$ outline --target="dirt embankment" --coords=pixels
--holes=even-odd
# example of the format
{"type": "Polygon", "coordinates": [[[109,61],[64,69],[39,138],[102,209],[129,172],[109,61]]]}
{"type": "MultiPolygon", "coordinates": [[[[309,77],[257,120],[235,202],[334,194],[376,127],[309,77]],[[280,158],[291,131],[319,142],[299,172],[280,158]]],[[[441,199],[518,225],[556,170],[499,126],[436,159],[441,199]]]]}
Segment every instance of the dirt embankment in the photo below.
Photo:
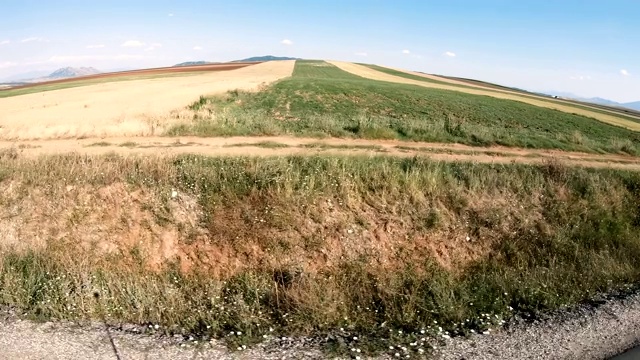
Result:
{"type": "Polygon", "coordinates": [[[43,92],[0,99],[0,139],[40,139],[129,136],[147,136],[157,134],[176,118],[168,116],[172,110],[183,108],[198,100],[200,96],[223,93],[233,89],[254,90],[261,86],[291,75],[295,61],[280,61],[263,63],[232,70],[203,73],[195,76],[150,79],[103,83],[94,85],[43,92]]]}

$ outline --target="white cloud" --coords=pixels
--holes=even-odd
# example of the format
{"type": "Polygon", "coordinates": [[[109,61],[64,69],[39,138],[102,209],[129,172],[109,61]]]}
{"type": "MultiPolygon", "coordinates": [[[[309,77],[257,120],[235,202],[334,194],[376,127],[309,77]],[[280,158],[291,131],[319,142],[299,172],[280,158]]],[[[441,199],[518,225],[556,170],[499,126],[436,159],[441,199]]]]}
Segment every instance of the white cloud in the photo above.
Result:
{"type": "Polygon", "coordinates": [[[30,37],[28,38],[23,39],[19,42],[23,43],[34,42],[39,42],[44,41],[44,39],[40,37],[30,37]]]}
{"type": "Polygon", "coordinates": [[[0,45],[5,45],[10,43],[12,41],[8,40],[2,40],[4,41],[0,41],[0,45]]]}
{"type": "Polygon", "coordinates": [[[452,57],[456,57],[456,54],[450,51],[446,51],[444,54],[445,56],[452,57]]]}
{"type": "Polygon", "coordinates": [[[162,47],[162,44],[160,43],[152,43],[144,50],[147,51],[152,51],[156,49],[157,48],[162,47]]]}
{"type": "Polygon", "coordinates": [[[406,50],[402,50],[402,53],[405,54],[410,54],[411,52],[410,51],[405,49],[406,50]]]}
{"type": "Polygon", "coordinates": [[[145,43],[137,40],[129,40],[120,45],[123,47],[141,47],[145,45],[145,43]]]}
{"type": "Polygon", "coordinates": [[[360,56],[366,57],[369,55],[365,52],[356,52],[355,55],[360,56]]]}
{"type": "Polygon", "coordinates": [[[85,47],[88,49],[92,49],[103,48],[106,46],[102,44],[97,44],[95,45],[89,45],[85,47]]]}
{"type": "Polygon", "coordinates": [[[293,43],[291,40],[287,39],[283,39],[281,42],[281,44],[289,46],[294,44],[293,43]]]}
{"type": "Polygon", "coordinates": [[[18,64],[14,62],[0,62],[0,69],[15,66],[18,64]]]}
{"type": "Polygon", "coordinates": [[[630,73],[625,69],[621,69],[620,72],[621,75],[626,76],[630,76],[630,73]]]}
{"type": "Polygon", "coordinates": [[[198,51],[203,50],[203,47],[199,46],[194,46],[193,49],[194,50],[198,51]]]}
{"type": "Polygon", "coordinates": [[[175,15],[173,13],[169,13],[168,15],[169,17],[173,17],[175,15]]]}

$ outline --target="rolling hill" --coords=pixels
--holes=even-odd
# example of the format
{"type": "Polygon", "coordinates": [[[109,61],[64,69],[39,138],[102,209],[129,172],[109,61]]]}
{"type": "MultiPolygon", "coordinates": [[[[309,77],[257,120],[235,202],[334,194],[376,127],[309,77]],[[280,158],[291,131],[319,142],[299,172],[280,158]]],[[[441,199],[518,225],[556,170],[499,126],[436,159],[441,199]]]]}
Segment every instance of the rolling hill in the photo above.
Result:
{"type": "Polygon", "coordinates": [[[270,55],[265,55],[267,56],[259,56],[251,57],[239,60],[235,60],[231,62],[254,62],[258,61],[263,62],[270,61],[291,60],[300,60],[299,58],[289,57],[282,57],[270,55]]]}
{"type": "Polygon", "coordinates": [[[83,76],[99,74],[102,72],[92,67],[64,67],[66,68],[61,68],[53,72],[46,77],[48,79],[59,79],[76,77],[83,76]]]}
{"type": "Polygon", "coordinates": [[[213,64],[213,62],[203,61],[186,61],[188,62],[184,62],[173,65],[173,67],[192,66],[202,65],[213,64]]]}

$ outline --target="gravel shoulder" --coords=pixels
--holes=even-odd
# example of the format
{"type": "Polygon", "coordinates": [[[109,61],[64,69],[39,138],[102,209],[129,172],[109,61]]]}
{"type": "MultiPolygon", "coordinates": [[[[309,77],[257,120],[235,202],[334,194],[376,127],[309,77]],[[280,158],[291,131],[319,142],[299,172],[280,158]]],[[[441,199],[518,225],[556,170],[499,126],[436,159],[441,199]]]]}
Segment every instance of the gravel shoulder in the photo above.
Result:
{"type": "MultiPolygon", "coordinates": [[[[98,323],[82,326],[69,323],[36,323],[5,315],[0,322],[0,359],[214,359],[322,359],[327,357],[308,339],[297,340],[273,338],[259,345],[238,351],[230,351],[218,340],[200,340],[192,338],[134,334],[134,326],[107,329],[104,325],[98,323]]],[[[503,329],[488,335],[476,335],[469,338],[456,338],[448,340],[436,349],[432,357],[439,360],[463,359],[608,359],[640,344],[640,293],[629,296],[600,301],[597,305],[582,305],[568,310],[558,311],[534,322],[513,320],[503,329]]],[[[382,354],[376,359],[392,359],[394,354],[382,354]]]]}
{"type": "Polygon", "coordinates": [[[468,339],[452,339],[439,353],[436,358],[444,360],[453,359],[602,359],[608,359],[640,344],[640,293],[625,298],[608,300],[596,307],[592,305],[584,305],[568,311],[560,311],[546,319],[529,324],[524,322],[512,325],[500,332],[487,336],[475,336],[468,339]]]}

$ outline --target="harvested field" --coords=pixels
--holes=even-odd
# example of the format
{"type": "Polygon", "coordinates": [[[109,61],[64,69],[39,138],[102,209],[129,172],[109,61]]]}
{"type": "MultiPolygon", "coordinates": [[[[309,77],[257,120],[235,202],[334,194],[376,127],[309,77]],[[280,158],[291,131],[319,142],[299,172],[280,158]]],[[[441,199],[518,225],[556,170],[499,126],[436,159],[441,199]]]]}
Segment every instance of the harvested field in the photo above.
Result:
{"type": "Polygon", "coordinates": [[[198,100],[199,96],[223,93],[233,89],[254,90],[263,85],[291,75],[294,65],[293,61],[263,63],[228,71],[210,72],[194,76],[150,79],[103,83],[94,85],[36,93],[0,99],[0,139],[41,139],[119,136],[143,136],[157,134],[172,121],[167,117],[171,111],[185,107],[198,100]]]}
{"type": "MultiPolygon", "coordinates": [[[[144,69],[115,72],[103,73],[78,77],[67,78],[27,84],[18,86],[7,86],[14,90],[29,88],[37,88],[49,85],[76,82],[84,82],[98,79],[105,80],[116,79],[124,77],[137,76],[163,75],[192,72],[210,72],[234,70],[248,66],[257,64],[257,62],[239,62],[235,63],[228,63],[171,67],[167,67],[144,69]]],[[[19,93],[16,91],[0,93],[0,97],[13,96],[12,92],[19,93]]]]}
{"type": "Polygon", "coordinates": [[[334,61],[330,61],[330,63],[347,72],[369,79],[422,86],[425,87],[456,91],[477,95],[489,96],[497,98],[517,101],[540,107],[552,109],[593,118],[603,122],[622,127],[636,131],[640,131],[640,123],[625,119],[615,115],[606,113],[593,111],[568,104],[566,105],[552,102],[540,97],[539,99],[532,96],[525,96],[516,92],[493,90],[480,86],[426,74],[415,73],[411,73],[428,79],[440,82],[445,82],[450,84],[443,84],[435,82],[421,81],[388,74],[360,65],[352,63],[334,61]]]}

